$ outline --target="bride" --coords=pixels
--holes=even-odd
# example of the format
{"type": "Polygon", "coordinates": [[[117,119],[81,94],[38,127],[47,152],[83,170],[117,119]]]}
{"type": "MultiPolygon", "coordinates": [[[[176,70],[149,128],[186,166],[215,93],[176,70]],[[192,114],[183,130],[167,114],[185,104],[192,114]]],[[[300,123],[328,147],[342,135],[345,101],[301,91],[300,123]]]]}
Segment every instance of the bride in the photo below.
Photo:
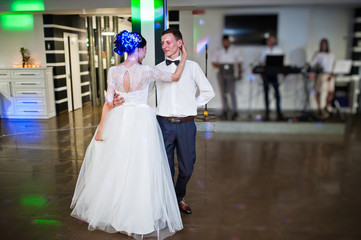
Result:
{"type": "Polygon", "coordinates": [[[79,175],[71,205],[73,209],[71,216],[80,219],[89,223],[88,230],[98,229],[111,233],[120,232],[139,240],[148,237],[155,237],[163,239],[182,229],[183,227],[172,179],[164,146],[163,137],[154,112],[147,102],[149,86],[155,81],[161,81],[170,82],[179,80],[183,71],[187,55],[186,47],[182,46],[182,60],[173,74],[160,71],[154,67],[141,65],[142,61],[146,54],[146,41],[139,33],[123,31],[116,36],[114,51],[119,54],[128,53],[128,59],[121,64],[110,68],[108,78],[108,87],[100,123],[93,138],[86,151],[85,156],[79,175]],[[113,97],[116,92],[126,101],[121,106],[113,108],[113,97]]]}

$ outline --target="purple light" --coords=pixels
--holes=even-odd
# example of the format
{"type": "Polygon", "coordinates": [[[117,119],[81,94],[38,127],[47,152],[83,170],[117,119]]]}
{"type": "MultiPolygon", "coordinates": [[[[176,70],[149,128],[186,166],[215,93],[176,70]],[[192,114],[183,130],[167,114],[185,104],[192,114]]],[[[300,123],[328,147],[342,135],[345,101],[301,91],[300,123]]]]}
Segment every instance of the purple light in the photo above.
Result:
{"type": "Polygon", "coordinates": [[[292,222],[292,219],[286,218],[287,219],[283,219],[282,222],[284,224],[288,224],[292,222]]]}
{"type": "Polygon", "coordinates": [[[200,54],[205,48],[209,41],[209,39],[207,38],[205,38],[197,42],[197,54],[200,54]]]}
{"type": "Polygon", "coordinates": [[[161,27],[160,23],[158,22],[156,22],[154,26],[155,29],[160,29],[161,27]]]}
{"type": "Polygon", "coordinates": [[[197,180],[197,183],[200,188],[205,189],[205,185],[201,180],[197,180]]]}
{"type": "Polygon", "coordinates": [[[205,122],[205,130],[208,131],[212,130],[213,128],[213,124],[211,122],[207,122],[206,124],[205,122]]]}
{"type": "Polygon", "coordinates": [[[212,139],[213,137],[213,133],[211,132],[205,132],[205,138],[208,139],[212,139]]]}
{"type": "Polygon", "coordinates": [[[247,76],[248,80],[248,81],[252,82],[253,81],[257,78],[256,77],[254,74],[248,74],[248,78],[247,76]]]}
{"type": "Polygon", "coordinates": [[[245,204],[237,204],[236,207],[237,209],[241,209],[241,210],[245,209],[245,204]]]}
{"type": "Polygon", "coordinates": [[[188,229],[192,232],[197,232],[197,228],[193,228],[195,227],[188,229]]]}
{"type": "Polygon", "coordinates": [[[255,120],[259,121],[263,121],[263,119],[261,115],[259,114],[258,113],[255,117],[255,120]]]}

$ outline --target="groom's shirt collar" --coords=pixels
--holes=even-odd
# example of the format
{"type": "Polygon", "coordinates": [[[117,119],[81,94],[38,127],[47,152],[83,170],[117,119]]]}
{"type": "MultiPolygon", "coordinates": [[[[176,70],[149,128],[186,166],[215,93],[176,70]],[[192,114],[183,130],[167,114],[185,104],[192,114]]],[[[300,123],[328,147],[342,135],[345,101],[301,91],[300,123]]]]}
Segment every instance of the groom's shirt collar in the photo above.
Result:
{"type": "Polygon", "coordinates": [[[167,57],[165,58],[172,61],[178,60],[181,60],[181,55],[179,56],[178,57],[174,59],[171,59],[167,57]]]}

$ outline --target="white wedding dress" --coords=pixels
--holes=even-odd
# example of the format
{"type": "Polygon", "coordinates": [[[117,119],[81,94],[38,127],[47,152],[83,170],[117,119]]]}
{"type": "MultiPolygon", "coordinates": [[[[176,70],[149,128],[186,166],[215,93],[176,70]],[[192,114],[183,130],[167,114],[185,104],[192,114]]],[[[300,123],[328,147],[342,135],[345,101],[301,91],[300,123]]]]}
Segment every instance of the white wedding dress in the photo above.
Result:
{"type": "Polygon", "coordinates": [[[121,65],[110,68],[108,79],[107,101],[112,102],[114,93],[118,92],[125,100],[123,105],[113,108],[106,118],[103,128],[102,141],[95,141],[94,136],[86,150],[85,157],[79,175],[71,205],[74,209],[70,215],[89,223],[89,230],[99,229],[111,233],[120,232],[141,240],[146,237],[155,237],[159,239],[163,239],[182,229],[183,227],[166,154],[162,134],[153,109],[147,104],[148,92],[149,87],[156,79],[171,82],[171,74],[163,72],[153,67],[139,65],[137,64],[128,69],[121,65]],[[123,76],[128,70],[130,81],[130,92],[126,93],[123,88],[123,76]]]}

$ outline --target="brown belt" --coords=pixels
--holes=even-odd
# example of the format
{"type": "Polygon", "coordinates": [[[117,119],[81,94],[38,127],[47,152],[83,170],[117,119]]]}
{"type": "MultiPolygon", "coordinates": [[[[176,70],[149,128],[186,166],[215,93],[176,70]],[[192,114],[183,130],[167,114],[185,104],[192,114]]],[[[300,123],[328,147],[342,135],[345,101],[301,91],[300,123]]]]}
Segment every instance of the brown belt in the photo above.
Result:
{"type": "Polygon", "coordinates": [[[190,116],[181,118],[175,117],[167,117],[159,116],[173,123],[183,123],[189,121],[193,121],[195,118],[195,116],[190,116]]]}

